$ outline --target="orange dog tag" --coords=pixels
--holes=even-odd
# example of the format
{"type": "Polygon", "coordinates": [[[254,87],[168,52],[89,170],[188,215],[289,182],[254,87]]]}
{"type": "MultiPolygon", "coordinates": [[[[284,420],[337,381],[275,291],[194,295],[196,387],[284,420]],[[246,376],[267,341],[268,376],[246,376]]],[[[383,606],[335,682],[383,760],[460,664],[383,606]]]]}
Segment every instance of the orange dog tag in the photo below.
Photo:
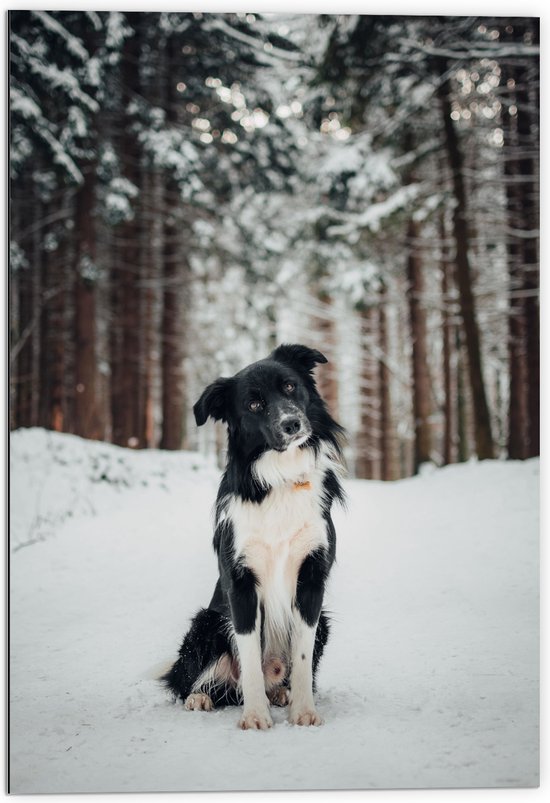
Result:
{"type": "Polygon", "coordinates": [[[311,490],[311,482],[309,481],[298,481],[294,483],[294,490],[311,490]]]}

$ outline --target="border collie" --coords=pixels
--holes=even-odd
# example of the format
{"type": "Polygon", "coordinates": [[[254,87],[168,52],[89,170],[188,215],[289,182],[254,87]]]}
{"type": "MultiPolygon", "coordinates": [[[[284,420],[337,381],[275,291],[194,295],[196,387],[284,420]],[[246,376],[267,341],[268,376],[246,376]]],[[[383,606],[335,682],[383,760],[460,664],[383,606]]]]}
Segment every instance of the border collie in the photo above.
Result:
{"type": "Polygon", "coordinates": [[[228,423],[228,455],[215,506],[214,548],[218,556],[219,576],[210,604],[196,614],[179,650],[179,658],[162,680],[188,710],[209,710],[222,705],[244,705],[239,725],[243,729],[266,729],[272,726],[269,705],[289,705],[289,722],[299,725],[321,725],[323,721],[314,706],[315,674],[328,636],[329,622],[322,608],[325,584],[335,556],[335,531],[331,516],[332,501],[345,502],[339,478],[342,472],[342,427],[333,420],[317,390],[312,373],[316,364],[328,362],[322,353],[302,345],[281,345],[267,358],[250,365],[231,378],[220,378],[207,387],[193,408],[197,425],[203,425],[208,417],[228,423]]]}

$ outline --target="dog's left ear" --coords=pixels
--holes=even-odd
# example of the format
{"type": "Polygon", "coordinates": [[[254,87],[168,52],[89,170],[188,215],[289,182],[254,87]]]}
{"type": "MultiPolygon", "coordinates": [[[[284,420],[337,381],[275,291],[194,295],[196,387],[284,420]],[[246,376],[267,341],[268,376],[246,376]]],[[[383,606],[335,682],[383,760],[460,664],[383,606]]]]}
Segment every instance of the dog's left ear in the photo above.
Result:
{"type": "Polygon", "coordinates": [[[300,369],[311,372],[317,363],[328,363],[327,358],[319,351],[300,344],[283,344],[275,349],[270,356],[274,360],[290,365],[299,370],[300,369]]]}
{"type": "Polygon", "coordinates": [[[199,399],[194,405],[193,410],[197,425],[200,426],[204,424],[209,416],[216,420],[227,421],[227,417],[229,400],[229,392],[233,379],[221,377],[206,388],[199,399]]]}

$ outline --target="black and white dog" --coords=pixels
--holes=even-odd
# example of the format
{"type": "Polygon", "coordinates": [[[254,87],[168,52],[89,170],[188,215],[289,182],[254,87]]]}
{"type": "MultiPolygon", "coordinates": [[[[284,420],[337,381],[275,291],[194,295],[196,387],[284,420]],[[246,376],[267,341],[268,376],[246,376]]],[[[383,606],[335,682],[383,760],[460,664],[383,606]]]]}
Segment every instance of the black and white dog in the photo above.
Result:
{"type": "Polygon", "coordinates": [[[220,575],[210,605],[196,615],[179,651],[179,657],[163,680],[189,710],[210,710],[219,705],[244,704],[239,726],[244,729],[266,729],[273,725],[268,704],[289,705],[289,722],[301,725],[320,725],[323,721],[315,709],[313,695],[316,670],[328,637],[328,619],[322,608],[325,584],[335,556],[335,531],[331,516],[332,501],[345,501],[341,485],[343,429],[332,419],[311,375],[316,364],[328,362],[320,352],[301,345],[281,345],[268,357],[245,368],[231,378],[220,378],[207,387],[193,409],[199,427],[210,417],[228,423],[228,459],[216,500],[214,546],[218,558],[220,575]]]}

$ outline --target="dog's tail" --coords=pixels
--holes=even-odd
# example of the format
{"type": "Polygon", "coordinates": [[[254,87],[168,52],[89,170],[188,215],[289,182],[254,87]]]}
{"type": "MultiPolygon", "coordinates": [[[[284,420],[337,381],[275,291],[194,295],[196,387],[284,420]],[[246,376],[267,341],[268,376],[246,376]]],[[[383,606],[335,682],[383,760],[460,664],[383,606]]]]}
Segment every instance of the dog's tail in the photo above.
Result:
{"type": "Polygon", "coordinates": [[[149,680],[161,681],[169,672],[174,664],[175,658],[171,658],[157,663],[149,667],[145,672],[144,677],[149,680]]]}

